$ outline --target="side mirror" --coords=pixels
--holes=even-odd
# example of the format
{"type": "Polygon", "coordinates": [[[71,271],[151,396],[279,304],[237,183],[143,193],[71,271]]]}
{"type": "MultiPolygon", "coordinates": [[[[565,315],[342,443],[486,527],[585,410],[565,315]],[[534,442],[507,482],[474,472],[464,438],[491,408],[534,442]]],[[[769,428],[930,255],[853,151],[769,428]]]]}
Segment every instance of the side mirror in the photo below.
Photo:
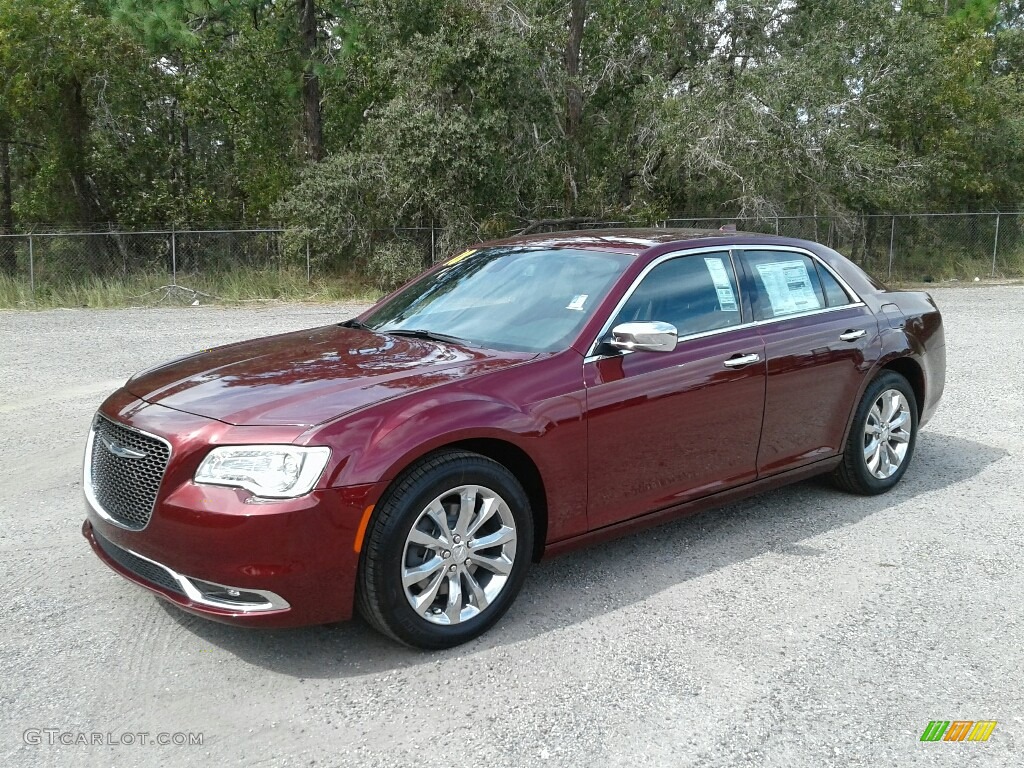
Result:
{"type": "Polygon", "coordinates": [[[649,322],[631,322],[619,324],[612,329],[612,339],[608,343],[613,347],[620,350],[662,352],[670,352],[675,349],[678,338],[678,333],[676,327],[668,323],[655,321],[649,322]]]}

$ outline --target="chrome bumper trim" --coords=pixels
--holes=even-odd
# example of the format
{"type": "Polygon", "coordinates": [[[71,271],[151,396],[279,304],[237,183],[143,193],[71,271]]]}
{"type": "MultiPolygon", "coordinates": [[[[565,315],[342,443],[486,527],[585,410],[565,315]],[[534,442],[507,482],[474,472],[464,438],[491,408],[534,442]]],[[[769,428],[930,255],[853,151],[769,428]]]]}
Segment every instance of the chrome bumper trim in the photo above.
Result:
{"type": "MultiPolygon", "coordinates": [[[[163,570],[178,583],[190,601],[199,604],[226,610],[230,610],[242,613],[252,613],[268,611],[286,610],[290,608],[290,604],[274,592],[244,587],[234,587],[196,578],[186,576],[163,564],[127,548],[111,542],[112,545],[163,570]],[[241,594],[258,595],[264,602],[234,601],[209,597],[193,581],[212,587],[216,587],[220,592],[236,591],[241,594]]],[[[94,532],[94,536],[102,535],[94,532]]]]}

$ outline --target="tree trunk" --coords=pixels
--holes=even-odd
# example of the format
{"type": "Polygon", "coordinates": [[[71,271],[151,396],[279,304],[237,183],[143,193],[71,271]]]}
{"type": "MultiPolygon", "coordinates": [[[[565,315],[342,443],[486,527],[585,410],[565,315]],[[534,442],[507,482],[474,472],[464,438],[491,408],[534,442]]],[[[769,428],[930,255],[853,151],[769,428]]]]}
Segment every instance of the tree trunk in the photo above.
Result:
{"type": "Polygon", "coordinates": [[[566,208],[568,213],[573,210],[578,199],[583,182],[582,157],[580,133],[583,114],[583,95],[580,83],[581,57],[581,48],[586,18],[586,0],[571,0],[567,42],[564,54],[564,62],[566,77],[566,93],[565,136],[567,145],[566,194],[566,208]]]}
{"type": "Polygon", "coordinates": [[[184,190],[186,195],[191,192],[192,172],[191,143],[189,123],[186,114],[182,111],[181,120],[179,142],[179,147],[182,166],[182,181],[184,190]]]}
{"type": "Polygon", "coordinates": [[[63,148],[76,205],[79,222],[86,225],[99,222],[102,217],[99,204],[87,172],[87,140],[90,124],[90,118],[84,103],[81,83],[76,77],[64,82],[62,92],[64,106],[63,113],[63,136],[66,143],[63,148]]]}
{"type": "Polygon", "coordinates": [[[173,216],[176,223],[186,225],[191,223],[190,197],[191,177],[190,169],[191,165],[189,135],[187,116],[177,99],[171,99],[169,104],[168,131],[167,139],[169,147],[169,169],[173,199],[173,216]]]}
{"type": "MultiPolygon", "coordinates": [[[[83,93],[83,84],[75,75],[61,82],[62,109],[58,140],[64,166],[67,170],[72,189],[75,215],[79,223],[87,228],[100,224],[108,224],[112,221],[101,202],[98,188],[89,173],[89,136],[91,129],[91,117],[88,111],[83,93]]],[[[117,265],[118,253],[106,237],[88,238],[88,246],[77,258],[92,274],[101,275],[109,274],[117,265]]]]}
{"type": "Polygon", "coordinates": [[[300,49],[304,62],[304,70],[302,74],[303,138],[305,153],[308,159],[318,163],[323,157],[323,137],[319,79],[314,70],[315,58],[318,47],[318,20],[316,0],[298,0],[300,49]]]}
{"type": "MultiPolygon", "coordinates": [[[[12,234],[14,229],[10,151],[10,144],[6,141],[0,141],[0,235],[7,235],[12,234]]],[[[17,268],[14,244],[14,238],[6,237],[0,237],[0,273],[14,277],[17,268]]]]}

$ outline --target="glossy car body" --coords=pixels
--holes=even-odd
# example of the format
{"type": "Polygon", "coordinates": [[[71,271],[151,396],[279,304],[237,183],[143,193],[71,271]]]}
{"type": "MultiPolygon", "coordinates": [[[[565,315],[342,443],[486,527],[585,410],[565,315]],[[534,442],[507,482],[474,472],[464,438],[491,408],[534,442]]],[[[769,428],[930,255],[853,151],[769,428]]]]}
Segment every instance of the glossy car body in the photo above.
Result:
{"type": "MultiPolygon", "coordinates": [[[[171,454],[147,525],[132,531],[106,515],[92,497],[82,532],[108,566],[183,608],[214,619],[259,626],[292,626],[337,621],[351,617],[363,538],[377,502],[403,469],[436,450],[454,445],[493,458],[510,469],[528,493],[535,518],[534,559],[831,470],[839,464],[855,407],[874,375],[887,367],[902,374],[913,386],[921,426],[931,417],[943,391],[945,356],[941,316],[926,293],[889,291],[834,251],[812,242],[757,235],[684,230],[604,230],[525,237],[495,245],[619,252],[629,263],[570,344],[560,351],[540,353],[474,348],[335,325],[223,346],[136,375],[102,404],[98,417],[167,442],[171,454]],[[669,353],[621,353],[601,345],[617,312],[643,277],[671,258],[717,254],[736,263],[742,253],[755,251],[805,255],[843,284],[848,303],[759,321],[750,270],[738,269],[739,324],[681,338],[669,353]],[[199,464],[213,446],[280,443],[332,447],[331,458],[313,492],[296,499],[261,501],[245,490],[193,482],[199,464]],[[268,597],[264,605],[237,603],[217,587],[268,597]],[[733,367],[725,362],[756,354],[757,362],[733,367]]],[[[90,457],[87,453],[85,483],[88,494],[90,457]]]]}

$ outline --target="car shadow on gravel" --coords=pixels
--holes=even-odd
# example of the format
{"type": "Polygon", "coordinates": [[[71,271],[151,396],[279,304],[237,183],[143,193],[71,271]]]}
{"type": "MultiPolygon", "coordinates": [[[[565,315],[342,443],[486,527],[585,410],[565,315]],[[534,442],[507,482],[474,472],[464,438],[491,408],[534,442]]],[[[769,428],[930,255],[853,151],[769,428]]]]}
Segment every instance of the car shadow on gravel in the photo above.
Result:
{"type": "Polygon", "coordinates": [[[822,479],[814,479],[555,558],[533,566],[522,592],[504,619],[481,638],[449,651],[430,653],[402,647],[379,635],[359,619],[331,626],[289,630],[261,630],[232,627],[197,618],[165,604],[168,615],[190,633],[258,667],[298,678],[340,678],[434,663],[533,638],[627,606],[652,596],[651,584],[659,591],[771,551],[801,557],[816,557],[824,552],[801,541],[857,522],[893,506],[970,479],[1008,454],[1003,450],[961,438],[926,431],[921,433],[911,469],[894,491],[877,497],[860,497],[839,492],[822,479]]]}

